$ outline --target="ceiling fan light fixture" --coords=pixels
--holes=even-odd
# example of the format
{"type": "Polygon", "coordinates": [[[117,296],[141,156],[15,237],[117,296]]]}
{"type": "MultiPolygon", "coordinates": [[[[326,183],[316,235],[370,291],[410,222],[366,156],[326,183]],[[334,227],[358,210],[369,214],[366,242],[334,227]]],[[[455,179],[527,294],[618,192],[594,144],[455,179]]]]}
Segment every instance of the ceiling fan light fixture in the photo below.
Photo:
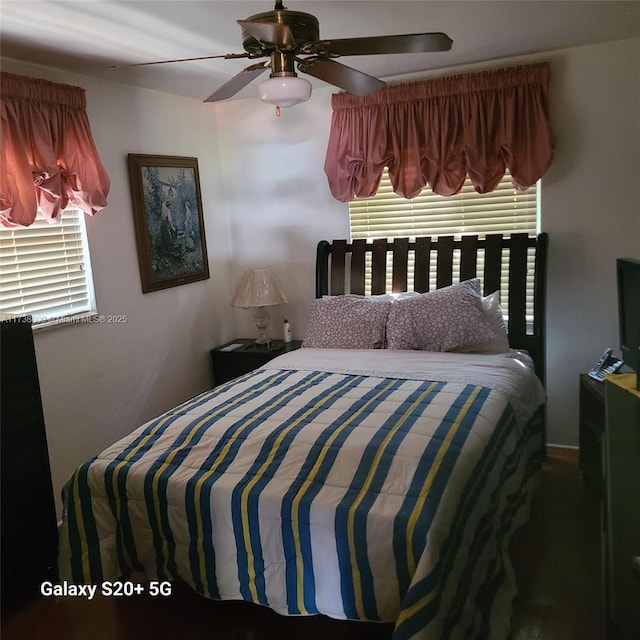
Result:
{"type": "Polygon", "coordinates": [[[289,107],[308,100],[311,94],[311,84],[308,80],[295,76],[275,76],[266,80],[259,85],[259,96],[261,100],[279,107],[289,107]]]}
{"type": "Polygon", "coordinates": [[[297,77],[296,70],[358,96],[369,95],[384,88],[385,82],[335,60],[340,57],[388,54],[409,54],[448,51],[454,42],[446,34],[439,32],[373,36],[320,40],[318,19],[311,14],[288,10],[281,0],[275,0],[274,10],[253,15],[237,22],[241,28],[244,53],[234,53],[142,63],[120,66],[131,67],[218,58],[269,58],[269,62],[260,62],[246,67],[226,82],[204,101],[215,102],[232,98],[269,68],[270,79],[260,84],[259,93],[261,100],[276,105],[276,115],[280,115],[280,108],[292,106],[308,100],[311,94],[311,82],[297,77]]]}

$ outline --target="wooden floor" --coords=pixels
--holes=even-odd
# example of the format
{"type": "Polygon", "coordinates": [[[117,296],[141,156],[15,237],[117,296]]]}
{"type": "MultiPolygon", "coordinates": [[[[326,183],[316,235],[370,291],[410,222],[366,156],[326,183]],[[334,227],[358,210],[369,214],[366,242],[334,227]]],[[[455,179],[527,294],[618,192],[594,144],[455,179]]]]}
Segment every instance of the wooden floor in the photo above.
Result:
{"type": "MultiPolygon", "coordinates": [[[[536,496],[531,519],[526,529],[513,544],[512,552],[519,592],[514,603],[514,625],[512,640],[600,640],[604,637],[600,575],[600,509],[598,497],[581,480],[577,464],[577,452],[551,448],[544,470],[542,485],[536,496]]],[[[319,617],[305,618],[285,618],[260,607],[241,603],[219,603],[207,600],[185,588],[176,588],[170,597],[162,599],[140,596],[122,599],[99,597],[92,601],[79,598],[48,598],[37,601],[2,622],[2,640],[131,640],[143,637],[155,640],[299,640],[389,640],[391,633],[391,626],[352,622],[341,622],[319,617]]]]}
{"type": "Polygon", "coordinates": [[[513,640],[602,640],[604,636],[604,620],[601,575],[601,534],[600,499],[592,488],[584,483],[578,469],[577,450],[549,449],[540,490],[535,497],[531,519],[522,535],[514,541],[511,552],[519,592],[514,602],[514,621],[513,640]]]}

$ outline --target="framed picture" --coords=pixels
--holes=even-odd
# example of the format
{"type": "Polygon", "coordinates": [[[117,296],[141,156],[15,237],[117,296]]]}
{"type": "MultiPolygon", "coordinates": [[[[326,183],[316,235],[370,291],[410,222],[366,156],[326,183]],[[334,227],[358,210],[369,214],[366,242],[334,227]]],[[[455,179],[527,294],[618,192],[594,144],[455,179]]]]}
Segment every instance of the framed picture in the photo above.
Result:
{"type": "Polygon", "coordinates": [[[197,158],[128,154],[128,165],[139,263],[143,294],[209,278],[209,274],[197,158]]]}

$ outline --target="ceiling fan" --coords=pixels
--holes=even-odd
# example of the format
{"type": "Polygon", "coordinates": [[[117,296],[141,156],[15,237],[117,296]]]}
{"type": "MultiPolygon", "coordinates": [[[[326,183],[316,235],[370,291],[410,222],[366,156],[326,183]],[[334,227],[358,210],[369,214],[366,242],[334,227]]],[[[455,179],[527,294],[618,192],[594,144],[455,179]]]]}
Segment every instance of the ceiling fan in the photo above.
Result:
{"type": "Polygon", "coordinates": [[[279,107],[290,106],[309,99],[311,92],[310,81],[298,77],[296,70],[312,76],[356,95],[362,96],[375,92],[386,85],[383,81],[336,61],[337,57],[346,56],[446,51],[451,48],[452,41],[445,33],[426,33],[364,37],[323,40],[319,39],[319,22],[313,15],[287,9],[281,0],[276,0],[274,10],[254,15],[244,20],[237,20],[242,30],[244,53],[218,55],[126,65],[121,65],[128,67],[218,58],[232,59],[239,58],[268,58],[263,61],[248,66],[225,83],[207,98],[204,102],[217,102],[232,97],[269,68],[271,77],[260,84],[259,91],[260,98],[279,107]]]}

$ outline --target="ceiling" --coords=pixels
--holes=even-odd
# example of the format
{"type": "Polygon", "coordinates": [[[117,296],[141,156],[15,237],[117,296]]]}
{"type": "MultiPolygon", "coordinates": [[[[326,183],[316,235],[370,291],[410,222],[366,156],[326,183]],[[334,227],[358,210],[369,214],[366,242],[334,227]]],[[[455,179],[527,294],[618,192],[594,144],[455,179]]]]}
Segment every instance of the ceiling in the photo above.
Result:
{"type": "MultiPolygon", "coordinates": [[[[241,32],[236,20],[273,9],[273,0],[69,0],[1,0],[0,49],[1,56],[202,100],[239,71],[255,61],[216,59],[132,68],[108,69],[113,65],[242,52],[241,32]]],[[[389,78],[416,72],[456,67],[478,62],[640,36],[640,1],[468,0],[422,1],[374,0],[291,0],[284,3],[289,9],[314,14],[320,22],[321,39],[439,31],[447,33],[455,42],[449,52],[343,57],[340,61],[376,77],[389,78]]],[[[240,98],[256,95],[255,81],[236,96],[240,98]]],[[[307,76],[316,88],[327,84],[307,76]]]]}

